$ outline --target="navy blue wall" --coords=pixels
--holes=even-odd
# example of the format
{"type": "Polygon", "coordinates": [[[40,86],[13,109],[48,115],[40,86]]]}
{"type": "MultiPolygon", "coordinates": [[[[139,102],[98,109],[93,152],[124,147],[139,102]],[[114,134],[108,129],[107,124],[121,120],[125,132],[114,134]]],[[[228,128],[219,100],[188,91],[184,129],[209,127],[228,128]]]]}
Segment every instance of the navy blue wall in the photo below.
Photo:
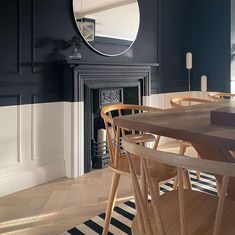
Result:
{"type": "Polygon", "coordinates": [[[191,49],[191,1],[187,0],[179,0],[175,1],[169,0],[159,0],[158,23],[157,37],[158,41],[157,47],[158,49],[158,60],[160,65],[156,74],[156,77],[152,85],[152,93],[180,91],[188,90],[187,75],[187,71],[185,67],[185,53],[191,49]]]}
{"type": "MultiPolygon", "coordinates": [[[[153,68],[152,77],[152,93],[187,90],[187,72],[185,68],[185,53],[191,49],[193,44],[194,64],[193,73],[194,79],[193,86],[198,89],[198,82],[197,77],[204,73],[209,76],[209,88],[227,89],[229,76],[227,69],[229,65],[227,57],[228,29],[227,25],[229,6],[228,1],[214,0],[164,0],[139,0],[141,19],[139,34],[132,48],[123,55],[116,57],[106,57],[95,53],[83,43],[81,53],[83,62],[140,63],[160,63],[159,68],[153,68]],[[208,23],[204,22],[209,19],[208,23]]],[[[1,31],[0,44],[0,105],[23,104],[34,102],[40,102],[59,101],[63,100],[63,80],[61,66],[56,65],[56,61],[63,59],[70,53],[70,49],[66,49],[65,42],[78,33],[73,17],[72,8],[72,0],[2,0],[0,10],[0,27],[1,31]]]]}
{"type": "MultiPolygon", "coordinates": [[[[108,62],[113,63],[160,63],[159,68],[153,68],[152,79],[152,93],[176,91],[181,91],[187,89],[187,72],[185,68],[185,52],[190,48],[191,42],[190,32],[191,28],[191,5],[189,0],[179,0],[175,1],[169,0],[139,0],[140,14],[141,18],[139,32],[136,40],[131,49],[119,56],[115,57],[107,57],[97,54],[84,44],[82,44],[81,53],[83,62],[93,62],[104,63],[108,62]]],[[[36,39],[47,37],[51,37],[55,39],[62,39],[68,40],[74,35],[78,33],[76,26],[73,19],[72,8],[71,2],[60,0],[60,5],[56,4],[57,9],[51,11],[54,15],[47,9],[52,9],[55,1],[40,1],[34,0],[39,5],[34,9],[37,9],[38,19],[45,19],[38,21],[37,29],[38,33],[36,39]]],[[[41,53],[37,60],[45,61],[48,54],[48,50],[44,48],[35,50],[41,53]]],[[[60,52],[66,54],[65,50],[60,52]]]]}
{"type": "Polygon", "coordinates": [[[200,90],[200,77],[204,74],[208,76],[208,90],[215,91],[226,91],[230,92],[230,0],[192,0],[192,39],[193,67],[192,71],[193,79],[193,90],[200,90]]]}
{"type": "MultiPolygon", "coordinates": [[[[38,25],[45,19],[41,16],[37,16],[33,3],[39,2],[40,1],[24,0],[1,1],[0,14],[0,28],[1,32],[0,41],[0,105],[24,104],[33,102],[56,101],[63,100],[63,81],[55,65],[46,63],[46,60],[39,60],[42,64],[40,72],[37,68],[38,58],[41,56],[39,50],[35,49],[36,39],[38,32],[38,25]]],[[[52,28],[50,30],[47,26],[48,32],[50,31],[57,30],[52,28]]],[[[45,15],[49,15],[49,8],[45,13],[45,15]]],[[[57,7],[61,4],[57,3],[57,7]]],[[[60,7],[66,7],[61,5],[60,7]]]]}

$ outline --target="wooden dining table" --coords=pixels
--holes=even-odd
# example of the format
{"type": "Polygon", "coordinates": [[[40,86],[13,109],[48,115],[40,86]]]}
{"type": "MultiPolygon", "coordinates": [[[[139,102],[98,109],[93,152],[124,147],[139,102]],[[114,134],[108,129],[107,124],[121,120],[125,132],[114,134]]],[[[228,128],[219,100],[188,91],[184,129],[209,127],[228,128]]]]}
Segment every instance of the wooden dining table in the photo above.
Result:
{"type": "MultiPolygon", "coordinates": [[[[224,101],[213,102],[206,104],[194,105],[178,109],[166,110],[155,112],[142,113],[122,116],[114,118],[114,125],[122,128],[126,128],[150,133],[190,142],[199,154],[201,158],[227,162],[235,162],[235,126],[225,125],[216,125],[211,123],[211,111],[226,107],[235,108],[235,101],[231,100],[222,100],[224,101]]],[[[235,200],[235,179],[230,179],[228,194],[228,198],[235,200]]],[[[221,180],[220,176],[216,176],[218,187],[219,187],[221,180]]]]}

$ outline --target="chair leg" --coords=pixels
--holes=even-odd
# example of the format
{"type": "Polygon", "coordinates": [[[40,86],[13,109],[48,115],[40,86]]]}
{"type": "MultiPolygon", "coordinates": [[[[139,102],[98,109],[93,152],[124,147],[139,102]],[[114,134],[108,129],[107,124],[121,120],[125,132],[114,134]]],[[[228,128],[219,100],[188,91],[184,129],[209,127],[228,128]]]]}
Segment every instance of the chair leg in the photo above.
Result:
{"type": "Polygon", "coordinates": [[[178,178],[179,177],[175,176],[173,186],[173,190],[176,190],[178,186],[178,178]]]}
{"type": "Polygon", "coordinates": [[[179,154],[182,155],[184,155],[186,150],[186,146],[187,147],[185,144],[181,143],[180,146],[179,154]]]}
{"type": "Polygon", "coordinates": [[[221,181],[216,178],[216,186],[218,197],[220,196],[221,188],[221,181]]]}
{"type": "Polygon", "coordinates": [[[108,234],[109,226],[113,209],[115,204],[118,188],[119,183],[120,179],[120,174],[114,173],[113,172],[112,184],[111,182],[111,187],[109,195],[107,208],[106,211],[105,219],[103,229],[102,235],[106,235],[108,234]]]}
{"type": "Polygon", "coordinates": [[[157,149],[158,146],[160,141],[161,136],[158,135],[155,140],[155,142],[153,148],[153,149],[157,149]]]}
{"type": "MultiPolygon", "coordinates": [[[[183,174],[183,180],[184,188],[187,189],[191,189],[191,185],[188,173],[189,172],[185,171],[181,174],[183,174]]],[[[178,186],[178,178],[177,175],[174,179],[173,188],[173,190],[176,190],[178,186]]]]}
{"type": "Polygon", "coordinates": [[[183,184],[185,189],[191,189],[191,183],[190,182],[188,170],[184,170],[182,173],[183,177],[183,184]]]}
{"type": "Polygon", "coordinates": [[[196,177],[199,182],[200,179],[200,171],[198,169],[196,172],[196,177]]]}
{"type": "MultiPolygon", "coordinates": [[[[182,174],[183,174],[183,184],[185,189],[191,189],[191,185],[189,177],[188,172],[187,170],[184,170],[182,174]]],[[[180,146],[179,154],[182,155],[184,155],[187,147],[185,144],[181,143],[180,146]]]]}
{"type": "MultiPolygon", "coordinates": [[[[196,177],[199,182],[200,179],[200,171],[198,169],[196,172],[196,177]]],[[[201,158],[199,154],[197,154],[197,158],[201,158]]]]}

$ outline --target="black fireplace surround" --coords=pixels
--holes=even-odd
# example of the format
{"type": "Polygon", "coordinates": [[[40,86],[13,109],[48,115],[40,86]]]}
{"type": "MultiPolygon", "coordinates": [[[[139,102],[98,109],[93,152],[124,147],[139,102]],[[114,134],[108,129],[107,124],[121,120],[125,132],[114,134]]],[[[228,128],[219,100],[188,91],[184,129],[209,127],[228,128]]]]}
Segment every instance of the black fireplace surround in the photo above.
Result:
{"type": "MultiPolygon", "coordinates": [[[[102,125],[97,114],[97,112],[99,117],[99,112],[101,107],[99,97],[100,91],[103,89],[109,90],[116,89],[122,89],[124,98],[121,103],[143,104],[144,100],[143,99],[144,96],[150,96],[151,92],[151,66],[157,66],[157,64],[146,65],[138,64],[133,65],[117,64],[103,64],[81,63],[73,61],[69,63],[66,63],[64,72],[65,82],[65,89],[64,93],[66,101],[75,102],[84,102],[84,145],[84,168],[85,172],[89,172],[92,168],[92,158],[94,158],[93,149],[93,144],[96,139],[97,124],[100,128],[102,125]]],[[[93,166],[97,166],[102,167],[102,164],[93,162],[93,166]]]]}

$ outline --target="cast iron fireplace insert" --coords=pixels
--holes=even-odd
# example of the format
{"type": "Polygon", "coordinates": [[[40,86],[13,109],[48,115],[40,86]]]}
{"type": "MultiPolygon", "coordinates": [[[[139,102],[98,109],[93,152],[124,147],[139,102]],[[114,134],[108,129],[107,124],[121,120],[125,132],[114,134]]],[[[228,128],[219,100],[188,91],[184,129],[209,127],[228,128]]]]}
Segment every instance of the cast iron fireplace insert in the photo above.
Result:
{"type": "MultiPolygon", "coordinates": [[[[106,105],[122,103],[127,104],[141,104],[140,91],[141,91],[140,82],[133,82],[132,86],[127,87],[105,88],[97,89],[93,89],[91,93],[92,97],[91,100],[93,103],[91,106],[91,112],[87,112],[88,116],[89,114],[93,117],[88,118],[88,120],[91,120],[91,129],[88,135],[91,135],[90,140],[91,138],[91,157],[90,155],[91,163],[91,168],[102,168],[107,167],[109,159],[109,154],[108,149],[106,132],[103,120],[100,115],[101,108],[106,105]]],[[[120,82],[120,84],[124,82],[120,82]]]]}

